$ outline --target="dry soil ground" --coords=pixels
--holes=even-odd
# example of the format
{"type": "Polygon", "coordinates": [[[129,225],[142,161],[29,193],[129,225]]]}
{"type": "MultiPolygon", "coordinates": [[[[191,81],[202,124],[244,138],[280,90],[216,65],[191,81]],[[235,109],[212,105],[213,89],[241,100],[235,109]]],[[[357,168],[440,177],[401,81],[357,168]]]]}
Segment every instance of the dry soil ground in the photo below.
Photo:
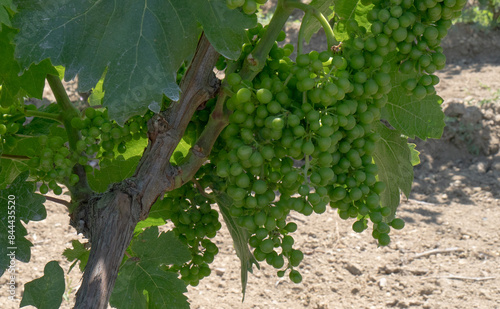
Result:
{"type": "MultiPolygon", "coordinates": [[[[387,247],[378,249],[368,232],[357,234],[350,229],[351,222],[341,221],[333,210],[306,218],[295,214],[294,219],[300,224],[295,236],[297,244],[306,255],[300,268],[304,281],[297,285],[276,276],[275,270],[264,264],[250,276],[245,301],[241,303],[240,270],[228,231],[224,227],[216,239],[220,252],[212,265],[212,276],[202,281],[199,286],[189,288],[188,296],[193,308],[279,308],[286,309],[313,308],[485,308],[500,308],[500,155],[499,151],[500,123],[500,56],[498,52],[500,34],[496,32],[480,33],[469,27],[460,26],[454,29],[445,43],[449,66],[439,74],[442,82],[438,90],[443,97],[448,126],[441,141],[416,141],[423,162],[415,168],[415,182],[411,196],[402,202],[398,215],[407,221],[405,229],[392,233],[392,243],[387,247]]],[[[78,236],[68,225],[68,215],[64,206],[47,202],[48,218],[42,222],[33,222],[28,225],[29,238],[33,243],[31,264],[19,264],[18,295],[22,294],[23,284],[43,275],[44,264],[52,260],[59,261],[64,270],[68,270],[70,264],[60,254],[78,236]]],[[[79,273],[74,269],[67,277],[67,289],[62,308],[70,308],[79,284],[79,273]]],[[[17,308],[19,304],[6,301],[6,275],[0,278],[0,308],[17,308]]]]}

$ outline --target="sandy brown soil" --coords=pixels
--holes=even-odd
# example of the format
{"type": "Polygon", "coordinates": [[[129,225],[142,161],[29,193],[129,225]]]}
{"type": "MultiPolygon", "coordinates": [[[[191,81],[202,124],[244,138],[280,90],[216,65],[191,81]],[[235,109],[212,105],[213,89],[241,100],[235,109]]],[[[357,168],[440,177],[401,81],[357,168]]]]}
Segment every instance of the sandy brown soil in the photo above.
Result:
{"type": "MultiPolygon", "coordinates": [[[[298,285],[277,277],[274,269],[265,264],[250,276],[245,302],[241,303],[240,268],[229,234],[224,227],[216,239],[220,252],[212,265],[212,276],[202,281],[199,286],[189,288],[188,296],[194,308],[258,308],[315,309],[357,308],[500,308],[500,167],[499,141],[500,137],[500,101],[495,93],[500,89],[500,57],[496,49],[500,37],[499,33],[480,34],[465,27],[450,33],[451,39],[446,41],[446,53],[451,61],[447,68],[438,74],[442,81],[438,91],[444,98],[448,126],[441,141],[416,141],[423,163],[415,168],[415,182],[411,198],[403,200],[398,215],[407,221],[405,230],[392,232],[392,242],[388,247],[378,248],[368,232],[357,234],[351,230],[352,221],[344,222],[330,209],[325,214],[308,217],[293,215],[293,219],[300,224],[295,236],[297,246],[303,250],[305,257],[300,269],[304,280],[298,285]],[[462,38],[472,38],[471,46],[464,47],[462,38]]],[[[43,275],[44,264],[52,260],[59,261],[66,273],[70,264],[60,255],[78,235],[68,225],[68,216],[64,206],[47,202],[48,219],[28,224],[29,238],[33,243],[32,264],[19,264],[18,295],[22,294],[23,284],[43,275]]],[[[67,277],[67,288],[62,308],[70,308],[79,284],[79,274],[75,268],[67,277]]],[[[6,301],[5,276],[0,279],[0,308],[17,308],[19,304],[6,301]]]]}

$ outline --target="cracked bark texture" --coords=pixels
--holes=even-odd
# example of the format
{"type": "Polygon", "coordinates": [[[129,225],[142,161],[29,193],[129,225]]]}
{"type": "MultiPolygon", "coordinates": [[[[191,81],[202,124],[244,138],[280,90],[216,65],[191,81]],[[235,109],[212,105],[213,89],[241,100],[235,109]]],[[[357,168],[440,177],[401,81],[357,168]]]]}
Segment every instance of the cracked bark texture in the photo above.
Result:
{"type": "MultiPolygon", "coordinates": [[[[193,175],[205,161],[196,156],[180,167],[172,166],[169,161],[190,120],[197,109],[216,95],[221,84],[212,72],[219,55],[202,34],[197,50],[180,86],[182,92],[180,101],[172,103],[168,110],[152,118],[148,123],[149,142],[133,177],[111,186],[109,190],[102,194],[95,194],[81,202],[72,214],[71,223],[78,231],[83,233],[91,242],[90,256],[83,277],[82,284],[77,294],[75,308],[106,308],[117,277],[118,271],[126,249],[130,243],[136,223],[148,217],[151,206],[161,195],[178,187],[191,179],[185,175],[193,175]]],[[[222,129],[224,125],[220,123],[217,127],[222,129]]]]}

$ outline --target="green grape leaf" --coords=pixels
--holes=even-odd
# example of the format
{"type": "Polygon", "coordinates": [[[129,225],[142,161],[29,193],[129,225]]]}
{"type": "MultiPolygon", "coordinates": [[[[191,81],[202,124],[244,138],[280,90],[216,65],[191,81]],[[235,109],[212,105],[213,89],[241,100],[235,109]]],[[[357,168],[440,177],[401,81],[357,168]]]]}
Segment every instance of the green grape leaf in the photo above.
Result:
{"type": "Polygon", "coordinates": [[[182,243],[172,231],[158,235],[158,227],[148,228],[131,242],[130,248],[134,257],[127,260],[120,268],[118,277],[110,299],[111,306],[121,308],[180,308],[190,308],[185,295],[187,291],[186,286],[183,281],[177,278],[178,274],[173,272],[165,271],[163,266],[172,264],[181,265],[191,259],[191,255],[186,245],[182,243]]]}
{"type": "Polygon", "coordinates": [[[25,284],[23,297],[21,301],[20,307],[31,305],[39,309],[55,309],[60,307],[65,289],[64,271],[59,265],[57,261],[52,261],[47,263],[44,269],[44,276],[34,280],[25,284]]]}
{"type": "Polygon", "coordinates": [[[0,159],[0,164],[3,168],[0,172],[0,189],[4,189],[16,179],[22,172],[27,171],[29,167],[24,160],[23,160],[0,159]]]}
{"type": "MultiPolygon", "coordinates": [[[[407,91],[403,88],[402,83],[411,78],[419,79],[422,74],[415,72],[408,74],[404,74],[400,72],[398,66],[394,65],[390,74],[391,76],[392,89],[388,95],[388,102],[382,110],[382,118],[387,120],[394,128],[410,138],[418,137],[423,140],[430,138],[440,138],[443,132],[445,124],[444,119],[444,113],[441,107],[442,98],[434,94],[428,95],[423,99],[418,99],[411,95],[408,95],[407,91]]],[[[391,55],[384,61],[393,61],[395,56],[391,55]]]]}
{"type": "Polygon", "coordinates": [[[408,143],[409,149],[410,147],[411,157],[411,162],[412,166],[415,166],[421,163],[419,155],[420,155],[420,153],[417,149],[416,151],[416,144],[410,143],[408,143]]]}
{"type": "Polygon", "coordinates": [[[110,184],[119,182],[133,175],[138,164],[142,156],[134,156],[124,160],[123,156],[119,156],[112,160],[102,160],[100,169],[96,169],[91,173],[87,174],[90,187],[94,190],[98,192],[105,192],[110,184]]]}
{"type": "Polygon", "coordinates": [[[3,59],[0,63],[0,84],[2,84],[2,89],[0,99],[0,103],[9,105],[17,101],[21,102],[26,95],[35,98],[42,99],[43,91],[45,84],[45,78],[47,74],[57,74],[57,72],[48,60],[42,61],[36,64],[27,66],[27,70],[20,76],[21,68],[14,56],[14,46],[12,42],[17,30],[4,27],[0,34],[0,59],[3,59]]]}
{"type": "Polygon", "coordinates": [[[102,105],[102,101],[104,97],[105,93],[103,87],[104,81],[104,77],[100,79],[96,85],[92,90],[92,92],[88,99],[88,103],[92,106],[98,105],[102,105]]]}
{"type": "Polygon", "coordinates": [[[181,163],[184,158],[186,158],[191,148],[191,145],[187,143],[185,139],[181,139],[181,140],[174,151],[173,155],[171,156],[170,161],[171,162],[178,165],[181,163]]]}
{"type": "Polygon", "coordinates": [[[17,47],[16,52],[22,67],[26,68],[47,58],[55,65],[64,65],[66,81],[72,79],[79,74],[79,91],[87,91],[96,86],[106,69],[107,73],[103,85],[104,92],[103,105],[109,109],[109,117],[121,124],[134,115],[144,114],[148,108],[158,113],[164,94],[172,100],[178,100],[180,90],[176,82],[177,70],[185,60],[190,59],[194,53],[201,30],[198,26],[198,21],[204,26],[207,36],[217,50],[228,57],[236,58],[240,55],[241,46],[247,39],[244,29],[253,25],[256,21],[236,10],[230,11],[223,0],[208,0],[188,1],[182,0],[154,1],[138,1],[126,0],[119,3],[111,0],[95,1],[82,1],[55,0],[43,1],[21,0],[18,4],[19,13],[14,17],[13,24],[22,31],[16,36],[17,47]]]}
{"type": "Polygon", "coordinates": [[[4,24],[10,27],[12,26],[11,24],[10,17],[8,12],[8,8],[13,8],[12,0],[0,0],[0,32],[2,29],[2,24],[4,24]]]}
{"type": "Polygon", "coordinates": [[[354,16],[359,0],[348,1],[344,0],[333,0],[333,2],[335,13],[340,19],[344,20],[348,20],[352,18],[354,16]]]}
{"type": "MultiPolygon", "coordinates": [[[[362,4],[359,0],[357,1],[342,1],[338,0],[340,1],[335,1],[335,12],[339,20],[335,25],[333,30],[336,38],[339,41],[344,41],[348,39],[354,35],[354,34],[346,28],[346,23],[351,20],[356,20],[359,26],[365,27],[369,31],[371,23],[367,20],[366,15],[368,11],[372,9],[373,5],[371,4],[367,6],[362,4]]],[[[356,34],[361,35],[361,32],[356,34]]]]}
{"type": "Polygon", "coordinates": [[[376,147],[373,156],[379,171],[379,180],[385,182],[387,186],[386,190],[380,195],[381,199],[381,205],[385,207],[389,207],[392,211],[390,216],[385,219],[390,222],[394,217],[400,202],[400,190],[408,197],[409,197],[413,180],[413,176],[412,155],[406,138],[402,137],[400,132],[396,130],[391,130],[381,123],[376,123],[375,130],[381,135],[381,139],[376,143],[376,147]]]}
{"type": "Polygon", "coordinates": [[[234,60],[238,58],[241,52],[241,48],[242,44],[248,41],[248,37],[244,30],[255,26],[257,21],[255,16],[249,16],[243,13],[239,10],[232,10],[227,7],[226,0],[199,0],[197,1],[186,1],[199,22],[202,26],[207,38],[217,51],[225,57],[234,60]]]}
{"type": "Polygon", "coordinates": [[[40,221],[46,218],[47,213],[44,206],[45,198],[41,195],[35,194],[36,186],[34,182],[26,182],[29,172],[22,173],[14,180],[8,188],[0,191],[0,202],[2,206],[0,208],[0,277],[7,268],[8,268],[11,256],[20,261],[25,263],[29,262],[31,256],[30,247],[33,245],[25,238],[27,232],[21,220],[25,223],[32,221],[40,221]],[[7,254],[14,252],[14,255],[7,254]]]}
{"type": "Polygon", "coordinates": [[[134,230],[134,234],[140,233],[146,228],[153,226],[161,226],[166,224],[166,220],[170,218],[170,205],[166,204],[167,199],[158,199],[152,206],[150,210],[148,218],[142,221],[138,222],[134,230]]]}
{"type": "Polygon", "coordinates": [[[73,249],[66,248],[63,252],[63,256],[65,256],[70,262],[74,261],[74,262],[70,267],[68,271],[69,273],[79,260],[80,263],[79,266],[80,271],[83,272],[88,261],[90,250],[86,249],[84,245],[77,240],[72,240],[72,243],[73,249]]]}
{"type": "MultiPolygon", "coordinates": [[[[315,34],[320,28],[321,30],[321,25],[317,18],[310,14],[306,14],[302,20],[301,28],[303,28],[304,39],[308,44],[313,34],[315,34]]],[[[333,7],[330,0],[312,0],[309,6],[313,7],[323,14],[327,20],[331,20],[334,16],[333,7]]]]}
{"type": "MultiPolygon", "coordinates": [[[[62,131],[55,129],[61,124],[54,120],[36,117],[35,116],[30,123],[25,126],[21,128],[20,132],[24,135],[30,135],[34,136],[39,135],[47,135],[55,133],[67,140],[67,136],[64,130],[62,131]]],[[[38,110],[44,112],[56,114],[60,112],[59,106],[55,103],[40,107],[38,110]]]]}
{"type": "MultiPolygon", "coordinates": [[[[89,184],[93,190],[100,192],[106,191],[109,185],[116,182],[119,182],[127,178],[132,176],[141,158],[145,148],[147,147],[147,139],[140,139],[138,140],[132,140],[126,143],[126,151],[122,154],[119,155],[112,160],[106,159],[100,163],[100,169],[95,169],[93,172],[88,174],[88,178],[89,184]]],[[[117,147],[113,150],[117,153],[117,147]]]]}
{"type": "Polygon", "coordinates": [[[176,73],[181,64],[193,54],[200,30],[192,13],[184,0],[154,1],[123,1],[119,3],[111,0],[97,1],[71,1],[63,0],[37,1],[25,0],[18,3],[19,12],[13,20],[14,25],[22,30],[16,38],[18,55],[23,67],[27,67],[33,62],[37,63],[46,58],[50,58],[55,65],[64,65],[66,81],[72,79],[79,74],[79,91],[88,91],[97,85],[107,67],[106,78],[103,85],[106,95],[103,100],[103,105],[109,108],[109,116],[121,124],[134,115],[144,114],[150,105],[161,101],[164,94],[176,101],[179,96],[179,88],[176,82],[176,73]]]}
{"type": "Polygon", "coordinates": [[[231,235],[236,252],[241,262],[241,277],[243,300],[245,295],[248,278],[248,272],[253,273],[252,264],[255,264],[259,270],[260,266],[249,249],[248,241],[249,239],[249,234],[247,230],[241,227],[236,223],[234,218],[230,215],[229,210],[233,200],[226,194],[222,192],[215,191],[215,199],[219,207],[221,213],[231,235]]]}
{"type": "MultiPolygon", "coordinates": [[[[4,188],[12,182],[21,173],[28,170],[29,168],[26,160],[1,159],[0,162],[4,168],[0,173],[0,189],[4,188]]],[[[42,147],[39,142],[39,136],[34,137],[19,137],[16,146],[8,151],[8,155],[29,156],[41,152],[42,147]]],[[[64,129],[55,125],[48,126],[51,136],[59,136],[66,140],[67,136],[64,129]]],[[[47,128],[32,132],[35,134],[41,133],[46,131],[47,128]]],[[[23,135],[39,127],[29,129],[29,131],[22,129],[23,135]]]]}
{"type": "Polygon", "coordinates": [[[33,98],[42,99],[45,86],[45,81],[47,74],[58,75],[58,72],[51,64],[50,60],[46,59],[36,64],[32,64],[19,78],[20,83],[21,87],[25,90],[28,96],[33,98]]]}

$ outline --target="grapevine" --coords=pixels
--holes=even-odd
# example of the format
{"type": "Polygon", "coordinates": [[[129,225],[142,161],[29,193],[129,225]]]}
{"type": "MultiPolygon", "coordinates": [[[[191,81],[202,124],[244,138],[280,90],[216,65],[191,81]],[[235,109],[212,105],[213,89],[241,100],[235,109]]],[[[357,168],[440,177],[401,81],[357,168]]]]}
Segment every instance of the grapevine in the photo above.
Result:
{"type": "MultiPolygon", "coordinates": [[[[398,171],[388,175],[387,164],[411,166],[412,153],[406,142],[408,136],[435,137],[431,129],[422,134],[405,125],[403,117],[390,111],[399,99],[414,105],[424,102],[439,105],[435,87],[440,82],[435,72],[444,68],[446,60],[440,45],[455,17],[459,15],[467,0],[363,0],[358,2],[336,1],[327,9],[314,1],[309,4],[294,0],[280,0],[268,26],[255,22],[258,10],[267,0],[223,0],[220,5],[199,0],[202,4],[225,13],[213,18],[239,20],[237,30],[225,29],[228,38],[219,36],[198,10],[197,17],[205,32],[198,34],[198,24],[183,15],[185,24],[177,28],[200,37],[197,49],[180,46],[185,54],[159,63],[157,72],[151,65],[142,69],[138,63],[149,57],[136,57],[133,72],[125,82],[119,79],[121,61],[144,40],[147,49],[166,42],[151,41],[142,26],[137,46],[108,59],[105,77],[94,72],[105,85],[103,104],[77,109],[69,100],[58,73],[66,68],[68,75],[87,72],[84,64],[76,71],[73,61],[60,58],[62,52],[49,55],[54,64],[65,66],[55,69],[50,62],[28,61],[47,67],[43,73],[55,95],[56,103],[39,107],[24,103],[27,89],[7,98],[10,83],[0,81],[1,107],[0,128],[2,160],[14,165],[12,174],[27,172],[29,182],[39,183],[39,193],[61,195],[66,187],[71,193],[71,224],[95,243],[112,234],[125,235],[117,256],[110,284],[118,277],[118,292],[133,279],[128,270],[150,257],[137,251],[141,242],[159,240],[142,239],[150,227],[171,222],[171,241],[178,252],[177,259],[157,258],[154,270],[175,284],[170,274],[184,285],[195,286],[211,273],[210,266],[219,250],[213,239],[222,227],[221,217],[229,226],[242,267],[243,292],[246,284],[246,271],[259,262],[266,262],[297,285],[303,280],[299,268],[305,254],[296,246],[293,234],[302,232],[300,226],[290,218],[293,212],[307,216],[325,213],[328,207],[334,208],[341,219],[351,220],[353,232],[361,233],[369,229],[378,246],[386,246],[391,242],[390,231],[404,228],[405,222],[395,215],[401,189],[408,196],[408,179],[414,176],[398,171]],[[297,42],[286,42],[287,34],[282,30],[291,13],[297,9],[305,12],[297,42]],[[303,45],[313,26],[324,30],[328,47],[305,53],[303,45]],[[132,82],[135,73],[144,79],[117,101],[106,101],[108,93],[132,82]],[[111,171],[119,176],[110,181],[92,179],[111,171]],[[386,148],[396,153],[391,159],[380,158],[386,148]],[[125,231],[112,229],[124,221],[130,222],[125,231]],[[123,82],[115,87],[106,83],[114,78],[123,82]],[[116,220],[114,225],[105,221],[108,215],[116,220]],[[115,219],[129,215],[125,220],[115,219]]],[[[18,44],[19,59],[32,57],[32,49],[51,45],[45,41],[33,47],[21,40],[9,42],[18,30],[3,30],[1,40],[14,60],[14,45],[18,44]]],[[[118,294],[107,293],[96,307],[123,302],[118,294]]],[[[21,28],[32,7],[21,6],[18,22],[21,28]]],[[[94,270],[99,261],[97,252],[89,263],[94,270]]],[[[146,289],[138,292],[139,297],[157,295],[146,289]]],[[[185,11],[197,11],[191,4],[182,4],[185,11]]],[[[81,307],[85,297],[83,291],[77,302],[81,307]]],[[[96,272],[88,271],[84,276],[95,276],[96,272]]],[[[9,14],[13,16],[18,12],[10,7],[9,14]]]]}

